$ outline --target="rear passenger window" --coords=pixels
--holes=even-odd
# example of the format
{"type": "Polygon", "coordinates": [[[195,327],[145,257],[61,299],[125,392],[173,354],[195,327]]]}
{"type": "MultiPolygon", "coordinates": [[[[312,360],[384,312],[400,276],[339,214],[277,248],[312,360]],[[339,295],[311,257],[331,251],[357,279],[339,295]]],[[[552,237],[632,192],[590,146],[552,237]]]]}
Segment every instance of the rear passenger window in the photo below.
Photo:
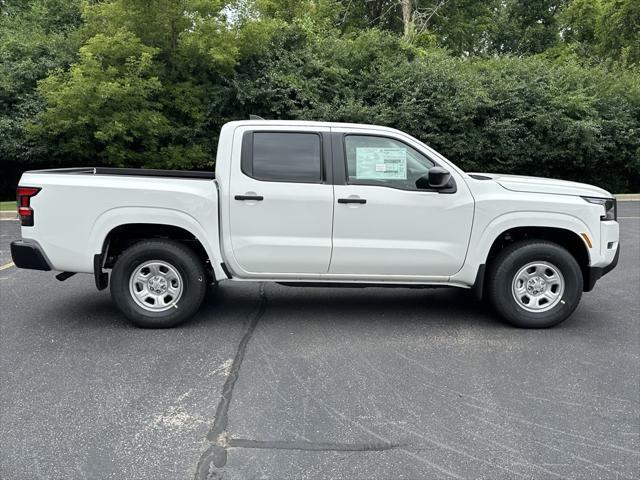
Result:
{"type": "Polygon", "coordinates": [[[305,183],[322,183],[321,138],[319,134],[313,133],[281,132],[252,132],[253,142],[243,142],[243,148],[252,148],[252,155],[243,155],[242,169],[244,173],[258,180],[305,183]]]}

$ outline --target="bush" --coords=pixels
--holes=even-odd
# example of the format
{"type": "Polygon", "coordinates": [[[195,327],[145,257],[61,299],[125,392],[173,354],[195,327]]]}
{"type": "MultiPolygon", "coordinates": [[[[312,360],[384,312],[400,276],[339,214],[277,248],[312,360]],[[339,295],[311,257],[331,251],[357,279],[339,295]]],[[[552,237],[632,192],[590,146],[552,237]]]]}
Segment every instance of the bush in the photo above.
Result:
{"type": "Polygon", "coordinates": [[[627,60],[587,58],[575,52],[597,50],[597,45],[584,44],[600,30],[586,20],[578,30],[575,18],[584,19],[585,4],[568,11],[563,21],[574,28],[566,39],[579,43],[553,46],[536,56],[457,56],[437,46],[433,31],[415,39],[377,28],[340,28],[347,12],[331,12],[336,2],[310,1],[315,10],[308,15],[294,14],[288,1],[268,1],[262,16],[246,15],[230,26],[217,0],[179,0],[149,4],[148,0],[111,0],[99,2],[29,0],[25,7],[12,7],[0,21],[0,98],[0,154],[3,164],[2,195],[11,198],[18,172],[36,166],[110,165],[194,169],[213,168],[218,132],[223,123],[257,114],[270,119],[301,119],[383,124],[408,132],[433,147],[466,170],[549,176],[593,183],[615,192],[640,191],[640,73],[624,41],[618,56],[627,60]]]}
{"type": "Polygon", "coordinates": [[[399,37],[375,30],[367,30],[351,36],[324,36],[320,38],[298,25],[279,32],[265,55],[243,59],[236,69],[234,93],[227,109],[240,105],[240,118],[254,112],[269,118],[313,119],[381,124],[405,131],[427,143],[466,170],[545,176],[594,183],[615,192],[640,191],[640,84],[636,73],[626,70],[608,71],[601,67],[583,66],[578,59],[568,56],[561,62],[541,56],[524,57],[456,58],[437,48],[425,50],[408,45],[399,37]]]}

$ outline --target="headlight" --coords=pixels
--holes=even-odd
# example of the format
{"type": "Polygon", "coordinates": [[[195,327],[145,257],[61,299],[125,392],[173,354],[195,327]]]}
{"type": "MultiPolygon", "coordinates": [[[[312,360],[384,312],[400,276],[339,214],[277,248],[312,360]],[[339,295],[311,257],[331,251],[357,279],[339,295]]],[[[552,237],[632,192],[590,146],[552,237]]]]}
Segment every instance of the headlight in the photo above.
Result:
{"type": "Polygon", "coordinates": [[[603,206],[605,210],[605,214],[601,216],[601,220],[617,220],[617,202],[615,198],[584,197],[581,197],[588,202],[603,206]]]}

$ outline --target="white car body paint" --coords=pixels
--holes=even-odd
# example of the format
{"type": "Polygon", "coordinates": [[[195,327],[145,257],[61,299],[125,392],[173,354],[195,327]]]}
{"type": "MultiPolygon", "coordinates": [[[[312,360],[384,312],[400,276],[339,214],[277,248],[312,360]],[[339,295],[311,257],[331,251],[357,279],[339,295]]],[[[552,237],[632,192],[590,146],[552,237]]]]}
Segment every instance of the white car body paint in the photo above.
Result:
{"type": "Polygon", "coordinates": [[[601,220],[605,207],[587,202],[581,196],[609,198],[613,195],[595,186],[550,179],[486,173],[484,181],[467,174],[437,152],[407,134],[391,128],[370,125],[293,121],[238,121],[223,125],[218,146],[215,180],[113,175],[73,174],[56,171],[25,172],[19,184],[43,189],[31,199],[35,222],[33,227],[22,227],[23,241],[38,244],[53,270],[92,273],[94,256],[102,251],[108,234],[118,226],[138,223],[176,226],[188,231],[200,241],[210,259],[217,280],[228,279],[221,265],[225,264],[235,281],[344,282],[452,285],[468,288],[473,285],[480,265],[485,263],[493,242],[506,230],[519,227],[548,227],[569,230],[582,238],[585,233],[593,244],[588,250],[590,267],[604,267],[612,263],[618,244],[618,222],[601,220]],[[458,187],[455,193],[399,190],[383,186],[262,182],[249,177],[241,171],[242,135],[247,130],[374,134],[401,140],[448,169],[458,187]],[[337,204],[338,197],[366,197],[365,205],[337,204]],[[236,201],[235,195],[264,195],[265,201],[236,201]]]}

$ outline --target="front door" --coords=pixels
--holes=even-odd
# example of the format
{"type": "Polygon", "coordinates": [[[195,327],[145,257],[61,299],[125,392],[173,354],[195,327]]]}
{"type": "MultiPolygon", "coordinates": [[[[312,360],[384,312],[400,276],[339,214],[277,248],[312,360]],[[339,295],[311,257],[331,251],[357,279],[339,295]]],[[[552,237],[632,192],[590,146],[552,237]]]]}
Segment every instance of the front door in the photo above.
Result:
{"type": "Polygon", "coordinates": [[[455,186],[446,190],[418,190],[416,180],[426,174],[437,162],[399,137],[344,131],[338,135],[334,132],[335,171],[342,169],[345,173],[335,186],[333,252],[329,273],[351,276],[383,277],[400,281],[417,277],[447,277],[457,272],[463,265],[470,236],[474,208],[473,199],[466,185],[457,172],[452,172],[455,186]]]}
{"type": "Polygon", "coordinates": [[[256,129],[242,132],[242,148],[240,158],[234,158],[235,165],[231,169],[229,214],[232,252],[236,265],[244,274],[266,276],[270,274],[327,274],[331,255],[331,239],[333,208],[333,187],[327,179],[324,158],[330,154],[323,145],[323,134],[328,134],[328,129],[315,128],[307,130],[299,129],[293,132],[275,129],[265,130],[256,129]]]}

